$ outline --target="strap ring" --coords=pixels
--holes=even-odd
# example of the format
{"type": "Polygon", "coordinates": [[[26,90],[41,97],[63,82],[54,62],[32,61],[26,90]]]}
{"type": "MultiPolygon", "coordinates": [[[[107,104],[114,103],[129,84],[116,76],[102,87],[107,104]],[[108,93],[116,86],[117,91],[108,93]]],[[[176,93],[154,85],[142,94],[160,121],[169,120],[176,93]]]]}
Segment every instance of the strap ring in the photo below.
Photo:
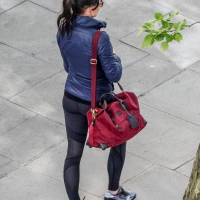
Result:
{"type": "Polygon", "coordinates": [[[90,62],[90,64],[97,64],[97,59],[91,59],[90,62]]]}

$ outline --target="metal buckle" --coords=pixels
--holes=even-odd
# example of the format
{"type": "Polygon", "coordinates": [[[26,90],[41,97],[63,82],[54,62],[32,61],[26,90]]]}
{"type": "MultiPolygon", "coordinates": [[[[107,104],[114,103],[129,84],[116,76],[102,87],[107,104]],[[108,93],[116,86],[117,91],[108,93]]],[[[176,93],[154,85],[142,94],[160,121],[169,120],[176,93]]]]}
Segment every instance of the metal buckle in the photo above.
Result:
{"type": "Polygon", "coordinates": [[[91,59],[90,62],[90,64],[97,64],[97,59],[91,59]]]}
{"type": "Polygon", "coordinates": [[[92,115],[93,119],[95,119],[98,112],[98,110],[97,109],[93,109],[91,108],[92,115]]]}
{"type": "Polygon", "coordinates": [[[92,126],[95,126],[95,121],[98,111],[97,109],[92,109],[91,107],[92,117],[92,126]]]}

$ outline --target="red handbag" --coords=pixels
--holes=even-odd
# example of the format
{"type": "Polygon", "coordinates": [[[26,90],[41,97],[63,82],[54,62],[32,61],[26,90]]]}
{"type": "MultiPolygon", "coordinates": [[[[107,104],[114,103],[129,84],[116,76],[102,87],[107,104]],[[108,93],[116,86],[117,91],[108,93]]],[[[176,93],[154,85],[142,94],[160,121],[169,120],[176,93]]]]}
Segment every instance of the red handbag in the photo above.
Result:
{"type": "Polygon", "coordinates": [[[96,84],[97,62],[97,56],[98,42],[101,32],[102,31],[97,31],[93,38],[92,48],[91,71],[91,109],[87,113],[87,118],[88,122],[89,132],[86,145],[90,147],[102,148],[104,150],[109,147],[113,147],[121,144],[125,142],[133,137],[143,129],[147,123],[140,113],[139,105],[137,97],[134,93],[124,91],[119,82],[118,85],[122,92],[118,94],[114,94],[113,92],[107,93],[102,95],[100,102],[100,107],[97,106],[96,99],[96,84]],[[108,96],[111,96],[113,100],[111,103],[107,103],[104,99],[108,96]]]}

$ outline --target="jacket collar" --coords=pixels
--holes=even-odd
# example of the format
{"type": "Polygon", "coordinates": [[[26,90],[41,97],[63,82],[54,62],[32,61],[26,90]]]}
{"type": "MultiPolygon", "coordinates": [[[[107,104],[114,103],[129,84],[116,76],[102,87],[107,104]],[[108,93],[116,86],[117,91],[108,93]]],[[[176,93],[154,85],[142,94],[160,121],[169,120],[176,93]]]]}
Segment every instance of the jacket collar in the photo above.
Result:
{"type": "Polygon", "coordinates": [[[76,25],[74,26],[89,27],[90,27],[98,29],[105,28],[107,23],[104,21],[98,20],[94,18],[86,16],[77,16],[76,21],[76,25]]]}

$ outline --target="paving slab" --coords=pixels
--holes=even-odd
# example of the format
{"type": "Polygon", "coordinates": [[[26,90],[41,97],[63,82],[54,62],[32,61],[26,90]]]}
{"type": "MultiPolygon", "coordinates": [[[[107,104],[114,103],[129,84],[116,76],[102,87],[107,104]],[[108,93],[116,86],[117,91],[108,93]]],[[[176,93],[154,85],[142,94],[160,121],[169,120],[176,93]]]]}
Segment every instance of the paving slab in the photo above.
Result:
{"type": "Polygon", "coordinates": [[[176,171],[180,173],[189,177],[191,176],[193,166],[194,162],[194,158],[193,160],[181,166],[180,168],[176,169],[176,171]]]}
{"type": "Polygon", "coordinates": [[[58,48],[57,43],[55,43],[55,46],[53,48],[45,50],[36,54],[34,57],[38,58],[60,69],[64,69],[63,65],[63,61],[60,53],[59,46],[58,48]]]}
{"type": "Polygon", "coordinates": [[[136,30],[145,21],[149,20],[154,14],[154,12],[161,12],[166,14],[167,13],[171,11],[171,10],[157,4],[151,2],[147,0],[136,1],[130,0],[117,1],[115,0],[108,0],[110,1],[105,1],[105,5],[99,13],[98,18],[107,22],[107,27],[105,30],[113,37],[117,39],[124,37],[129,34],[136,30]]]}
{"type": "MultiPolygon", "coordinates": [[[[163,52],[160,47],[160,43],[156,43],[152,46],[148,48],[143,49],[144,51],[149,53],[150,54],[161,58],[170,61],[181,68],[184,69],[195,63],[200,60],[199,54],[200,50],[200,40],[199,42],[200,26],[196,25],[186,29],[182,31],[183,39],[180,43],[180,44],[176,42],[175,41],[169,44],[169,48],[168,51],[163,52]]],[[[121,41],[139,49],[141,49],[143,39],[146,35],[144,33],[139,36],[137,36],[138,31],[135,31],[135,32],[121,39],[121,41]]],[[[187,23],[190,24],[194,23],[194,21],[187,18],[187,17],[180,15],[181,16],[177,16],[176,21],[182,21],[183,19],[187,19],[187,23]]],[[[140,27],[142,25],[147,21],[142,21],[144,22],[141,22],[140,27]]],[[[152,19],[154,18],[148,18],[150,19],[148,20],[152,19]]]]}
{"type": "Polygon", "coordinates": [[[52,77],[24,92],[10,99],[11,101],[16,103],[37,113],[47,117],[51,119],[60,123],[65,124],[64,121],[64,114],[62,108],[62,98],[64,93],[64,89],[65,81],[67,76],[66,72],[62,72],[52,77]]]}
{"type": "Polygon", "coordinates": [[[172,63],[168,61],[163,60],[151,55],[149,55],[135,63],[124,69],[123,72],[122,77],[120,81],[125,90],[134,92],[138,95],[144,93],[169,79],[177,74],[181,72],[181,69],[176,66],[172,63]]]}
{"type": "MultiPolygon", "coordinates": [[[[28,199],[33,200],[64,200],[68,199],[67,196],[64,186],[64,184],[60,181],[54,179],[38,172],[30,168],[22,166],[17,170],[16,170],[11,173],[6,177],[0,179],[0,188],[1,200],[11,200],[15,199],[26,200],[28,199]]],[[[85,195],[87,200],[99,200],[101,199],[84,191],[80,191],[80,195],[82,200],[85,195]]]]}
{"type": "Polygon", "coordinates": [[[189,178],[160,166],[155,165],[151,168],[148,169],[148,170],[129,181],[124,184],[124,188],[125,188],[136,191],[137,195],[137,200],[143,200],[147,199],[152,200],[170,200],[168,199],[175,200],[182,200],[184,193],[189,181],[189,178]]]}
{"type": "Polygon", "coordinates": [[[200,12],[199,14],[200,2],[197,0],[193,0],[191,3],[186,0],[182,0],[180,4],[180,1],[178,0],[170,0],[166,1],[162,0],[152,0],[150,1],[155,2],[166,7],[170,8],[174,10],[178,10],[185,15],[195,20],[199,21],[200,19],[200,12]]]}
{"type": "Polygon", "coordinates": [[[141,104],[141,112],[144,117],[148,122],[147,126],[137,135],[132,139],[128,143],[127,147],[127,151],[133,154],[141,157],[148,160],[171,169],[175,169],[195,157],[197,149],[200,139],[200,127],[191,124],[183,120],[177,118],[165,113],[141,104]]]}
{"type": "Polygon", "coordinates": [[[199,108],[200,100],[199,95],[200,97],[200,74],[194,71],[188,70],[186,70],[169,81],[154,89],[140,99],[140,100],[146,104],[166,112],[185,120],[195,124],[200,125],[200,112],[198,108],[199,108]]]}
{"type": "Polygon", "coordinates": [[[65,127],[46,118],[41,116],[37,116],[31,119],[11,130],[5,133],[0,136],[0,154],[12,159],[13,160],[20,163],[23,163],[40,154],[58,143],[66,139],[65,127]]]}
{"type": "MultiPolygon", "coordinates": [[[[94,195],[99,196],[103,195],[106,192],[108,183],[107,166],[107,161],[109,150],[104,151],[97,149],[91,149],[86,146],[84,152],[83,157],[81,163],[81,168],[80,189],[94,195]],[[98,184],[96,183],[98,179],[98,184]]],[[[66,155],[67,143],[64,143],[51,150],[39,158],[28,164],[28,166],[44,174],[54,178],[61,181],[63,180],[63,166],[64,160],[66,155]]],[[[125,163],[121,178],[121,183],[122,183],[140,173],[144,170],[152,166],[152,163],[143,159],[127,153],[127,159],[125,163]]]]}
{"type": "Polygon", "coordinates": [[[66,199],[66,196],[64,187],[62,183],[61,182],[41,174],[27,167],[21,167],[20,169],[16,170],[11,173],[6,177],[0,179],[0,189],[1,199],[4,200],[10,200],[14,199],[27,200],[27,199],[34,200],[53,200],[58,199],[62,200],[66,199]]]}
{"type": "Polygon", "coordinates": [[[18,163],[8,158],[1,155],[0,156],[0,179],[7,174],[15,169],[20,166],[20,163],[18,163]]]}
{"type": "Polygon", "coordinates": [[[48,64],[33,57],[25,54],[24,53],[14,49],[2,44],[0,44],[0,53],[1,57],[0,64],[1,71],[0,78],[0,96],[4,98],[9,98],[25,90],[51,76],[63,70],[62,66],[48,64]]]}
{"type": "Polygon", "coordinates": [[[8,0],[10,1],[6,0],[1,0],[0,3],[0,14],[11,8],[12,8],[17,5],[23,2],[25,0],[8,0]]]}
{"type": "Polygon", "coordinates": [[[37,115],[36,114],[10,102],[1,98],[0,99],[0,136],[5,132],[17,126],[22,123],[26,122],[28,119],[32,118],[37,115]]]}
{"type": "Polygon", "coordinates": [[[64,142],[60,144],[54,148],[51,149],[43,155],[29,163],[27,166],[41,173],[54,178],[58,180],[63,181],[63,171],[64,161],[66,156],[67,150],[67,141],[64,141],[64,142]]]}
{"type": "Polygon", "coordinates": [[[42,6],[55,12],[60,12],[62,9],[62,0],[54,0],[48,1],[50,0],[30,0],[30,1],[42,6]]]}
{"type": "Polygon", "coordinates": [[[111,38],[111,42],[117,54],[118,55],[120,56],[122,63],[122,65],[124,68],[141,59],[148,55],[148,54],[142,51],[132,47],[128,45],[121,42],[120,41],[113,38],[111,38]]]}
{"type": "Polygon", "coordinates": [[[41,7],[33,3],[26,1],[18,6],[2,14],[0,18],[0,30],[5,30],[0,32],[0,41],[12,47],[14,47],[24,52],[31,54],[35,54],[43,50],[52,48],[55,44],[56,38],[56,33],[57,29],[56,24],[57,14],[41,7]]]}
{"type": "Polygon", "coordinates": [[[200,73],[200,61],[192,65],[189,69],[193,70],[199,73],[200,73]]]}

